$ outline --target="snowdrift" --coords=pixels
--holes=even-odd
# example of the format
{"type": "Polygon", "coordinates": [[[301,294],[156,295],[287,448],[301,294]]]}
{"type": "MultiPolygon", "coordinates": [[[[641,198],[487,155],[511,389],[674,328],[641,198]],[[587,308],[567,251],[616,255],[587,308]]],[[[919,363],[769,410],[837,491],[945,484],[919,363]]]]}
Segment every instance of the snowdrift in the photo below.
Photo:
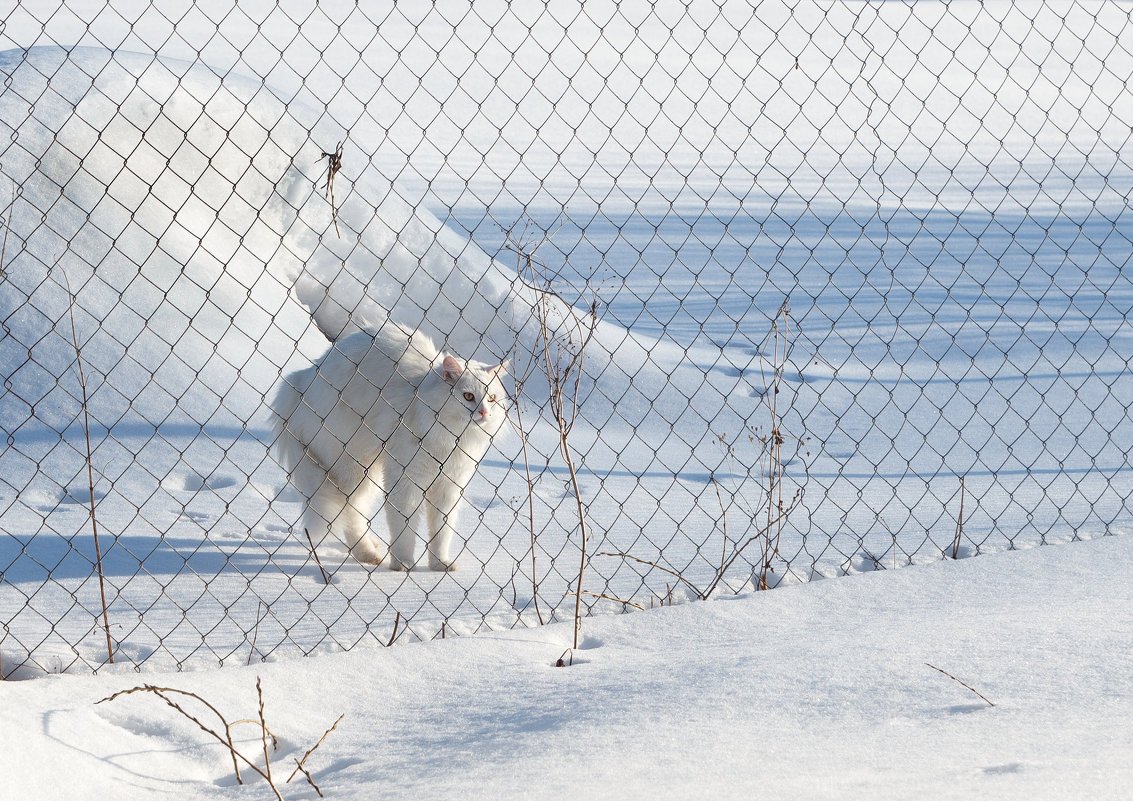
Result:
{"type": "MultiPolygon", "coordinates": [[[[521,368],[535,343],[534,290],[432,215],[401,200],[369,167],[352,177],[351,146],[341,131],[311,108],[284,104],[262,85],[170,59],[86,49],[37,48],[0,55],[8,87],[0,99],[0,134],[8,143],[0,154],[8,194],[8,243],[0,292],[0,353],[7,389],[0,402],[10,432],[41,424],[58,431],[74,424],[82,398],[74,375],[75,345],[98,379],[90,382],[89,409],[97,426],[185,424],[238,429],[263,425],[263,396],[284,371],[310,363],[334,337],[379,325],[387,316],[426,333],[467,359],[513,357],[521,368]],[[342,143],[344,168],[328,186],[328,153],[342,143]]],[[[588,351],[589,372],[604,384],[599,397],[618,399],[629,416],[644,414],[661,393],[684,354],[603,324],[588,351]],[[628,372],[610,367],[614,352],[621,364],[635,365],[632,386],[628,372]]],[[[556,298],[550,324],[573,328],[579,315],[556,298]]],[[[531,381],[525,389],[538,397],[541,382],[531,381]]]]}

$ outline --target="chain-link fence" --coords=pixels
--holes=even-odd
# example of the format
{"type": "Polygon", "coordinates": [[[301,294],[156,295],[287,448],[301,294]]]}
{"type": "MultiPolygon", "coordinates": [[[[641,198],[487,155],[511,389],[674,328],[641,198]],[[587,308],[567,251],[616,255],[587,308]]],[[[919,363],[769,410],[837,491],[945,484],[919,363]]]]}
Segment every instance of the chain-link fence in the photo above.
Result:
{"type": "Polygon", "coordinates": [[[1129,526],[1133,331],[1129,199],[1133,184],[1133,36],[1127,7],[1115,4],[564,2],[75,4],[0,3],[0,165],[4,236],[0,288],[0,625],[2,674],[124,665],[166,668],[256,660],[559,620],[779,584],[1119,532],[1129,526]],[[389,536],[380,484],[393,526],[422,510],[420,544],[389,536]]]}

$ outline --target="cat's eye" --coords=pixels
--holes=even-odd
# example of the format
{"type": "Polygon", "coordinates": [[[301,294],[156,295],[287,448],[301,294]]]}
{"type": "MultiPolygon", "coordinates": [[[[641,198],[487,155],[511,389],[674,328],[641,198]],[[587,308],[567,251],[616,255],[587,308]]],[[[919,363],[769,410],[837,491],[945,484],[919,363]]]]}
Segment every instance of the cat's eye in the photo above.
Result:
{"type": "Polygon", "coordinates": [[[487,396],[487,402],[491,403],[495,403],[496,401],[496,396],[493,394],[487,396]]]}
{"type": "Polygon", "coordinates": [[[463,398],[467,401],[472,403],[475,399],[475,395],[471,392],[463,392],[463,398]]]}

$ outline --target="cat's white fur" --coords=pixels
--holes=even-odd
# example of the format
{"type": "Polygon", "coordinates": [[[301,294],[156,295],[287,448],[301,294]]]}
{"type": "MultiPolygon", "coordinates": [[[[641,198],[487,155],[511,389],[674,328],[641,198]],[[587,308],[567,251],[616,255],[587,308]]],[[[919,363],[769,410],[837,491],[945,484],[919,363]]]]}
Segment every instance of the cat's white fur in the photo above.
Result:
{"type": "Polygon", "coordinates": [[[291,482],[308,503],[302,522],[316,544],[329,532],[341,537],[358,561],[377,565],[384,560],[383,548],[370,531],[369,521],[383,492],[390,535],[390,568],[408,571],[415,562],[417,520],[423,515],[428,526],[428,566],[435,571],[456,569],[450,551],[461,495],[506,417],[505,392],[500,380],[507,366],[466,363],[440,352],[428,338],[388,322],[376,333],[356,333],[335,342],[317,364],[284,377],[271,405],[276,414],[275,451],[291,482]]]}

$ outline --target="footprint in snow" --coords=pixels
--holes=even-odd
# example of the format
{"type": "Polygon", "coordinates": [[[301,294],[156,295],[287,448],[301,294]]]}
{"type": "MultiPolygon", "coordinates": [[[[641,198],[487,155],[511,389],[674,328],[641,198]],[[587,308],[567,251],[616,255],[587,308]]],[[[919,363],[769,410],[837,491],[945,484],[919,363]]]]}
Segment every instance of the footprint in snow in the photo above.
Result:
{"type": "Polygon", "coordinates": [[[236,485],[236,480],[229,476],[218,475],[214,474],[207,477],[203,477],[197,474],[190,474],[183,479],[183,490],[191,492],[198,492],[205,489],[216,490],[232,487],[236,485]]]}
{"type": "MultiPolygon", "coordinates": [[[[69,487],[60,499],[59,503],[70,503],[84,505],[89,505],[92,501],[92,494],[89,486],[77,486],[73,487],[69,487]]],[[[93,500],[96,502],[107,496],[105,492],[95,489],[93,493],[93,500]]]]}

